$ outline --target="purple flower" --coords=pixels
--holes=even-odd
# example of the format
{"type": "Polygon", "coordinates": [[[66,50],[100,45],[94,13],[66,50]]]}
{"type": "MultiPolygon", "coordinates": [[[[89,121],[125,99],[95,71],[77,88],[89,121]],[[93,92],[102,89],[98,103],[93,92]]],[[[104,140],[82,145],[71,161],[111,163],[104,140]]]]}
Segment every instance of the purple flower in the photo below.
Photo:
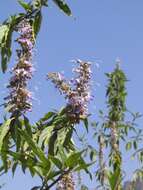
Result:
{"type": "Polygon", "coordinates": [[[78,67],[73,69],[73,73],[75,74],[75,77],[73,78],[68,82],[65,80],[63,76],[62,76],[58,73],[53,73],[48,75],[48,79],[52,79],[51,80],[59,90],[61,94],[64,94],[67,101],[67,109],[69,110],[68,113],[69,117],[71,114],[73,118],[74,115],[76,121],[78,121],[81,115],[83,116],[87,116],[88,114],[88,104],[92,98],[90,90],[91,85],[90,82],[92,74],[91,69],[91,63],[78,60],[76,62],[78,65],[78,67]]]}
{"type": "Polygon", "coordinates": [[[28,80],[32,78],[33,73],[34,69],[33,68],[33,64],[31,63],[32,59],[32,52],[34,45],[34,41],[33,36],[32,27],[28,21],[29,20],[24,20],[20,22],[17,28],[18,33],[19,31],[20,36],[16,41],[19,43],[20,47],[20,48],[16,50],[17,54],[17,63],[11,72],[13,75],[10,79],[9,85],[6,87],[10,89],[10,93],[9,96],[8,96],[4,99],[7,100],[6,105],[6,107],[10,107],[9,112],[13,112],[17,111],[25,113],[26,111],[30,111],[32,106],[32,105],[30,101],[32,97],[31,92],[29,92],[28,88],[27,90],[28,80]]]}

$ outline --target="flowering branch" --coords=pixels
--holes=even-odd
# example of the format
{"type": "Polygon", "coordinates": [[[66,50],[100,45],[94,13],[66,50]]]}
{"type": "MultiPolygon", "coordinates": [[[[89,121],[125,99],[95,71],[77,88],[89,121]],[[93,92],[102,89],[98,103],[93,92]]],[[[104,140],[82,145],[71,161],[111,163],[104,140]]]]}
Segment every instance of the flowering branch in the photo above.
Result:
{"type": "Polygon", "coordinates": [[[20,37],[16,40],[20,46],[21,48],[16,50],[17,54],[17,58],[18,62],[15,67],[13,67],[11,72],[13,75],[10,79],[9,85],[6,87],[10,89],[10,94],[4,99],[8,102],[6,102],[6,106],[11,113],[18,112],[24,113],[27,111],[31,110],[31,106],[32,106],[31,102],[29,101],[31,98],[31,93],[27,88],[28,81],[32,78],[33,69],[32,60],[32,55],[34,44],[33,33],[32,28],[28,20],[25,19],[19,23],[16,30],[20,33],[20,37]]]}
{"type": "Polygon", "coordinates": [[[67,115],[70,117],[73,122],[74,123],[78,123],[80,119],[80,116],[88,116],[88,104],[91,99],[90,86],[91,86],[90,82],[92,74],[91,71],[91,64],[90,62],[86,62],[79,60],[75,61],[78,65],[78,67],[72,70],[75,74],[75,76],[72,80],[68,81],[65,80],[64,76],[59,73],[51,73],[47,75],[50,80],[54,83],[56,88],[60,91],[60,93],[64,95],[66,100],[67,100],[66,111],[67,115]]]}

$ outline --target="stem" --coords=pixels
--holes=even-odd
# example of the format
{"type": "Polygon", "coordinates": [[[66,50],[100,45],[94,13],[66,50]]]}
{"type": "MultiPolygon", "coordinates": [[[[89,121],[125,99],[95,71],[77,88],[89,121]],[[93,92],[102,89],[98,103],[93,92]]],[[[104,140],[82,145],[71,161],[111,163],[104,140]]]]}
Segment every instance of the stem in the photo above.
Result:
{"type": "Polygon", "coordinates": [[[105,173],[105,169],[104,156],[103,157],[104,153],[103,151],[104,147],[104,139],[103,134],[100,134],[99,139],[100,137],[99,144],[99,160],[100,174],[100,182],[103,187],[104,187],[105,173]]]}
{"type": "Polygon", "coordinates": [[[111,143],[113,158],[113,170],[115,175],[118,174],[118,175],[115,187],[116,190],[121,190],[121,180],[122,176],[121,167],[121,154],[119,150],[118,135],[118,131],[117,127],[116,122],[113,122],[111,126],[111,143]]]}

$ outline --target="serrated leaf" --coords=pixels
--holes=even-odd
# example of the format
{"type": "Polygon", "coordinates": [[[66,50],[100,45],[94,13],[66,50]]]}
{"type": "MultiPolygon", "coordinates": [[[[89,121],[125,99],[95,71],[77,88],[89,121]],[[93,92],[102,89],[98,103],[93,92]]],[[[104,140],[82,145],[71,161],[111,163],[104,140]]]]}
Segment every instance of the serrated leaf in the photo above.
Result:
{"type": "Polygon", "coordinates": [[[72,15],[71,11],[69,7],[65,2],[64,0],[53,0],[54,3],[67,15],[70,16],[72,15]]]}

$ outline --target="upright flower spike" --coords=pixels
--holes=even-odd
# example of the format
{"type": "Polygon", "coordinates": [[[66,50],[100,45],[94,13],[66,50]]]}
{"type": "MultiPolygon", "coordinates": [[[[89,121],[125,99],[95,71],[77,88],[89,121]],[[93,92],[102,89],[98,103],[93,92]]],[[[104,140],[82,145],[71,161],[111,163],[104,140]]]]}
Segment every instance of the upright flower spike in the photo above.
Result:
{"type": "Polygon", "coordinates": [[[80,65],[78,67],[73,69],[73,71],[75,74],[75,78],[71,80],[71,82],[73,85],[73,90],[69,92],[68,99],[68,105],[72,107],[73,111],[73,113],[80,115],[88,116],[88,104],[91,99],[91,95],[90,90],[91,85],[90,82],[92,73],[91,72],[91,63],[89,62],[84,62],[80,60],[77,60],[76,63],[80,65]]]}
{"type": "Polygon", "coordinates": [[[13,75],[10,79],[9,83],[7,87],[8,88],[10,89],[10,95],[5,98],[6,102],[6,107],[8,107],[9,112],[13,113],[17,111],[20,112],[24,113],[27,111],[31,110],[32,105],[30,101],[31,97],[31,92],[27,89],[28,79],[29,81],[32,77],[33,72],[32,57],[34,45],[34,41],[32,28],[28,20],[24,19],[24,20],[20,22],[16,29],[16,30],[20,35],[16,40],[20,46],[21,47],[16,50],[17,54],[17,64],[13,67],[11,72],[13,75]]]}
{"type": "Polygon", "coordinates": [[[60,91],[60,93],[64,95],[66,100],[67,100],[67,104],[66,108],[68,116],[72,117],[75,122],[77,121],[78,122],[80,118],[80,116],[87,116],[88,114],[88,104],[91,99],[92,95],[91,97],[90,89],[91,85],[90,82],[92,74],[91,69],[91,64],[90,62],[86,62],[79,60],[75,61],[78,65],[78,67],[73,69],[73,74],[74,72],[75,76],[73,79],[69,81],[65,80],[64,76],[59,73],[52,73],[48,74],[48,79],[49,79],[54,83],[56,88],[60,91]]]}
{"type": "Polygon", "coordinates": [[[111,133],[110,140],[111,151],[110,156],[110,161],[112,164],[112,168],[113,172],[112,173],[113,177],[116,177],[116,183],[114,189],[119,190],[123,189],[122,188],[122,183],[121,185],[122,177],[122,158],[119,145],[120,145],[120,132],[121,124],[125,123],[124,122],[124,118],[126,109],[126,101],[125,103],[127,93],[126,90],[125,84],[127,80],[125,75],[123,71],[120,68],[120,63],[118,60],[117,63],[115,70],[111,73],[108,73],[107,75],[108,79],[108,83],[106,95],[107,97],[108,115],[108,125],[110,129],[110,135],[111,133]]]}

